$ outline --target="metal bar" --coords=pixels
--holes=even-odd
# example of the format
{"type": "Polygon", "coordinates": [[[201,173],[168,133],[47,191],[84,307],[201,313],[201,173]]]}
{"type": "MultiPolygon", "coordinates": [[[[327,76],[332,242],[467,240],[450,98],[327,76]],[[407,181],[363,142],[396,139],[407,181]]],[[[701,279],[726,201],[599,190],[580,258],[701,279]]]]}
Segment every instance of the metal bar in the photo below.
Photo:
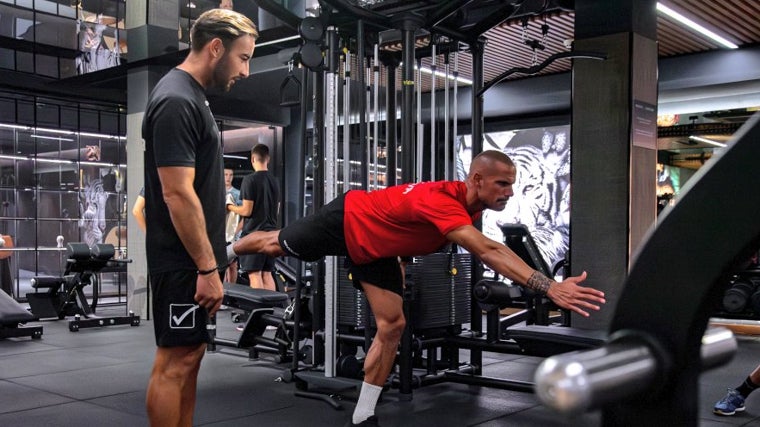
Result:
{"type": "Polygon", "coordinates": [[[373,87],[373,113],[374,111],[373,126],[372,161],[373,169],[373,189],[378,189],[378,158],[379,128],[379,110],[379,85],[380,75],[379,52],[379,44],[375,44],[374,47],[373,72],[374,76],[373,87]]]}
{"type": "MultiPolygon", "coordinates": [[[[536,394],[545,405],[561,413],[571,415],[637,395],[657,385],[657,379],[668,376],[671,365],[668,350],[657,344],[652,338],[642,334],[628,335],[617,341],[614,340],[601,348],[584,351],[573,352],[551,357],[542,362],[535,374],[536,394]]],[[[736,339],[730,331],[724,328],[714,328],[705,333],[702,339],[701,354],[701,366],[705,369],[723,364],[733,356],[737,348],[736,339]]]]}
{"type": "Polygon", "coordinates": [[[429,181],[436,181],[435,161],[436,157],[436,109],[437,105],[436,101],[437,77],[436,73],[437,69],[437,59],[436,44],[432,44],[431,69],[431,81],[430,104],[430,170],[429,181]]]}

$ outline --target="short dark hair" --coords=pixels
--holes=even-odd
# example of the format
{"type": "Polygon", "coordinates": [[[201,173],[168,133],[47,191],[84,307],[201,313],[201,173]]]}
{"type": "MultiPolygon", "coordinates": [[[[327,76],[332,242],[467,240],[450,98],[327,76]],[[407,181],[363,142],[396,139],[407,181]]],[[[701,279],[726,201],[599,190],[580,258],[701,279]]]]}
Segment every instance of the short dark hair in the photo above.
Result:
{"type": "Polygon", "coordinates": [[[259,144],[255,145],[251,150],[251,155],[256,157],[261,161],[265,160],[265,159],[269,158],[270,154],[269,153],[269,148],[267,145],[259,143],[259,144]]]}
{"type": "Polygon", "coordinates": [[[215,38],[220,38],[225,48],[232,42],[240,37],[247,35],[257,39],[259,34],[255,24],[250,19],[244,15],[235,11],[226,9],[211,9],[201,14],[193,25],[190,31],[191,47],[193,51],[198,51],[215,38]]]}

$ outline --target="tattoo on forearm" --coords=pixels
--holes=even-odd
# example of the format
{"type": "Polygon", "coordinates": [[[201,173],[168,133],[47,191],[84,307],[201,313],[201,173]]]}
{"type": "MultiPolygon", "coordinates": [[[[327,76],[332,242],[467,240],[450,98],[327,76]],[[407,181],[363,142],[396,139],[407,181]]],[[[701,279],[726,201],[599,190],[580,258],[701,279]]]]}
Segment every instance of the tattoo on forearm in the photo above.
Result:
{"type": "Polygon", "coordinates": [[[526,287],[532,290],[545,294],[547,293],[549,289],[551,284],[551,280],[547,277],[538,271],[533,271],[535,272],[531,275],[526,284],[526,287]]]}

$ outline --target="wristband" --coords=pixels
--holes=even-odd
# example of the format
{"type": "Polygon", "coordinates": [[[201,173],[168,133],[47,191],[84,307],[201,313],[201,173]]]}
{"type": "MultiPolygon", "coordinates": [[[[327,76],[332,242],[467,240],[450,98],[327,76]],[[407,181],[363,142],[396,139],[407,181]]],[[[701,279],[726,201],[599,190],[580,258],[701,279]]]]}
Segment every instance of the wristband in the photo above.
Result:
{"type": "Polygon", "coordinates": [[[197,270],[197,274],[200,275],[207,275],[218,271],[218,267],[214,267],[214,268],[206,270],[197,270]]]}

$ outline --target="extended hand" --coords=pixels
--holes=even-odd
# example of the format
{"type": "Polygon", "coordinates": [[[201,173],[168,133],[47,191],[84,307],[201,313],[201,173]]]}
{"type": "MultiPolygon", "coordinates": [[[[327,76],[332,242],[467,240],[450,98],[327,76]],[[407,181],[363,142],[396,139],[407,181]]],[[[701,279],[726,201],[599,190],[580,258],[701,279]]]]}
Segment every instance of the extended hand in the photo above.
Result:
{"type": "Polygon", "coordinates": [[[209,316],[213,316],[220,307],[223,297],[223,288],[221,280],[218,274],[214,273],[213,274],[203,275],[199,274],[197,278],[196,287],[196,291],[194,298],[197,303],[208,311],[209,316]]]}
{"type": "Polygon", "coordinates": [[[553,283],[546,295],[556,304],[560,307],[573,311],[585,317],[589,317],[589,313],[583,309],[589,309],[597,311],[601,308],[598,304],[605,304],[604,293],[598,290],[588,287],[579,286],[578,284],[586,279],[587,274],[585,271],[579,276],[574,276],[566,278],[563,282],[553,283]]]}

